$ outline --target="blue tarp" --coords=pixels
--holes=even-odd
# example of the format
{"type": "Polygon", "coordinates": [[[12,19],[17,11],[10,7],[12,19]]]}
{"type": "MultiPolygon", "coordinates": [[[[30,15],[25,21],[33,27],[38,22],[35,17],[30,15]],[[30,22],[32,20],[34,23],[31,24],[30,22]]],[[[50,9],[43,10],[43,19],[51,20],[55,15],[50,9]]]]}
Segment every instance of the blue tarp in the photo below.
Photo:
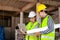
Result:
{"type": "Polygon", "coordinates": [[[0,40],[5,40],[5,35],[4,26],[0,26],[0,40]]]}

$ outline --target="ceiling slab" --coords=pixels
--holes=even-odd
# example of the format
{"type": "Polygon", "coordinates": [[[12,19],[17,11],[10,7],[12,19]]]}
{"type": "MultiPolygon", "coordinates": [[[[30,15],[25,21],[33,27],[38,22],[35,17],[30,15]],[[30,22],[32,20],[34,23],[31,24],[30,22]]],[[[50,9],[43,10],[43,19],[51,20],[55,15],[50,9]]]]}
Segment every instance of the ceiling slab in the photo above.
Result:
{"type": "Polygon", "coordinates": [[[46,0],[48,1],[43,1],[39,0],[40,3],[42,3],[53,6],[60,6],[60,2],[54,1],[48,0],[50,1],[46,0]]]}
{"type": "Polygon", "coordinates": [[[4,6],[0,5],[0,10],[4,10],[11,11],[20,11],[20,9],[8,6],[4,6]]]}
{"type": "Polygon", "coordinates": [[[23,7],[22,6],[22,11],[25,11],[31,8],[36,4],[34,3],[28,3],[28,4],[23,7]]]}
{"type": "Polygon", "coordinates": [[[37,2],[37,0],[19,0],[19,1],[30,2],[37,2]]]}

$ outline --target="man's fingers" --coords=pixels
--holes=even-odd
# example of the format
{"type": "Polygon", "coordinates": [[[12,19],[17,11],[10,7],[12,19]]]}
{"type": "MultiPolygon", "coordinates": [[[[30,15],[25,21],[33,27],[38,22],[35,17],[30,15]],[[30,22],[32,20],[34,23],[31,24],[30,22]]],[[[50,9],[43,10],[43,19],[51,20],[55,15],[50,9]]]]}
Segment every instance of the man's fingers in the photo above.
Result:
{"type": "Polygon", "coordinates": [[[36,36],[40,36],[40,33],[38,32],[35,33],[36,36]]]}

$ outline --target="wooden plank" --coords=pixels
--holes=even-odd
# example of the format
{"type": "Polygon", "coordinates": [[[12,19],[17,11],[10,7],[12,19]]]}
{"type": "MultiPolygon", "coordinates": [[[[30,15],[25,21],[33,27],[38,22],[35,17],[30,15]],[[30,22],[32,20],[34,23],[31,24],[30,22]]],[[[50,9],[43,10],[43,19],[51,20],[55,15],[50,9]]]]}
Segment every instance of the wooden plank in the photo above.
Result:
{"type": "Polygon", "coordinates": [[[0,3],[5,5],[8,4],[9,0],[1,0],[0,3]]]}
{"type": "Polygon", "coordinates": [[[48,6],[47,11],[52,11],[56,9],[56,7],[49,7],[48,6]]]}
{"type": "Polygon", "coordinates": [[[36,4],[34,3],[28,3],[28,4],[23,7],[22,6],[22,11],[25,11],[31,8],[36,4]]]}
{"type": "Polygon", "coordinates": [[[8,4],[8,6],[14,6],[16,4],[17,0],[10,0],[8,4]]]}
{"type": "Polygon", "coordinates": [[[8,6],[4,6],[0,5],[0,10],[4,10],[11,11],[20,11],[20,9],[8,6]]]}
{"type": "Polygon", "coordinates": [[[21,8],[28,3],[24,2],[16,1],[14,5],[11,5],[18,8],[21,8]]]}
{"type": "Polygon", "coordinates": [[[60,6],[60,2],[48,0],[47,1],[43,1],[39,0],[40,3],[42,3],[54,6],[60,6]]]}
{"type": "Polygon", "coordinates": [[[14,15],[6,14],[0,14],[0,16],[12,16],[14,15]]]}
{"type": "Polygon", "coordinates": [[[18,1],[29,2],[37,2],[37,0],[20,0],[18,1]]]}

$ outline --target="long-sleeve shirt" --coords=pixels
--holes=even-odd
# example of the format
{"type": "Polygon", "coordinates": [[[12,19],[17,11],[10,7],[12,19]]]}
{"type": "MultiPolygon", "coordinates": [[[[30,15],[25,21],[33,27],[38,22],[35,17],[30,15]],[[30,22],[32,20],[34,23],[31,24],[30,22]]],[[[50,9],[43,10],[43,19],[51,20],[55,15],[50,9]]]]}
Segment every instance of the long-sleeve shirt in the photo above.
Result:
{"type": "Polygon", "coordinates": [[[48,20],[48,29],[47,29],[44,31],[39,32],[42,34],[45,34],[53,31],[54,29],[54,21],[53,20],[49,15],[48,20]]]}

